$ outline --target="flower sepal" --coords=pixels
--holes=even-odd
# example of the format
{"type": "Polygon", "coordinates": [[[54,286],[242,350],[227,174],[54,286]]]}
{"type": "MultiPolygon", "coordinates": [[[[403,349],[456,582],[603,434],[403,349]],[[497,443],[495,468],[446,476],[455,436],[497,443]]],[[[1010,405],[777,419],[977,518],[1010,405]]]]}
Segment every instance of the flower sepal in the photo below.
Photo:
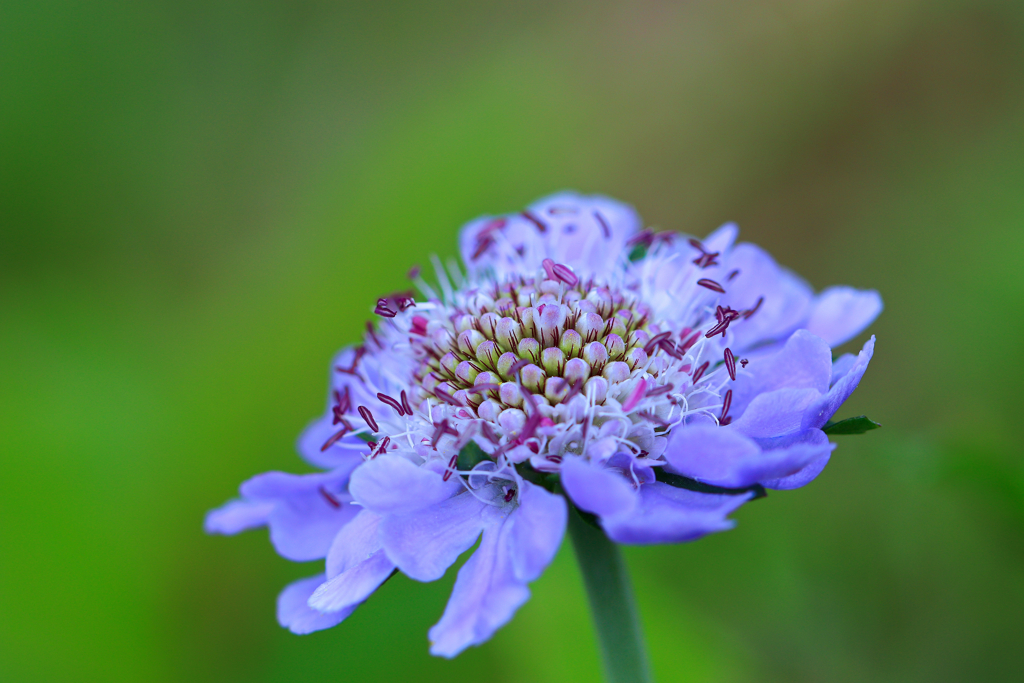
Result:
{"type": "Polygon", "coordinates": [[[883,426],[863,415],[834,422],[830,420],[822,427],[822,431],[831,436],[836,435],[859,435],[883,426]]]}

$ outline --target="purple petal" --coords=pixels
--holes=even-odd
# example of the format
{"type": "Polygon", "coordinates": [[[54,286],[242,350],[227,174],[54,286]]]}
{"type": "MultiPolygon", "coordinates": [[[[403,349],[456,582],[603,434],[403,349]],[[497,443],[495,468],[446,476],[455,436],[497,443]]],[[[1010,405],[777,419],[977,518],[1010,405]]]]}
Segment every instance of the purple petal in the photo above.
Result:
{"type": "Polygon", "coordinates": [[[274,506],[274,502],[262,501],[233,500],[218,508],[210,511],[205,518],[204,528],[207,533],[232,534],[245,530],[261,526],[267,523],[267,519],[274,506]]]}
{"type": "Polygon", "coordinates": [[[731,414],[741,416],[752,399],[762,393],[784,388],[812,388],[823,394],[828,391],[832,368],[831,349],[823,340],[804,330],[797,330],[779,351],[771,355],[753,359],[747,368],[748,374],[741,375],[732,385],[733,395],[731,414]]]}
{"type": "Polygon", "coordinates": [[[786,490],[802,487],[817,477],[827,464],[835,444],[830,443],[827,436],[821,430],[813,429],[786,439],[788,444],[778,449],[779,451],[798,452],[802,451],[805,455],[807,464],[801,469],[791,474],[777,478],[761,481],[762,485],[769,489],[786,490]]]}
{"type": "Polygon", "coordinates": [[[451,595],[441,619],[429,632],[431,654],[451,658],[470,646],[479,644],[490,638],[496,630],[506,623],[529,597],[530,591],[523,583],[515,578],[509,551],[511,524],[497,523],[485,528],[480,546],[460,570],[451,595]]]}
{"type": "Polygon", "coordinates": [[[830,346],[835,347],[851,339],[871,324],[883,309],[882,299],[876,290],[860,290],[845,286],[828,288],[818,296],[810,315],[806,326],[809,331],[825,340],[830,346]]]}
{"type": "Polygon", "coordinates": [[[873,355],[875,338],[873,335],[866,343],[852,366],[831,388],[828,392],[807,409],[802,424],[803,429],[821,428],[835,413],[842,404],[855,390],[864,374],[873,355]]]}
{"type": "Polygon", "coordinates": [[[381,517],[370,510],[362,510],[336,534],[326,558],[326,576],[331,579],[367,559],[381,548],[378,531],[381,517]]]}
{"type": "Polygon", "coordinates": [[[344,620],[354,609],[354,607],[330,614],[324,614],[310,608],[307,603],[311,595],[324,579],[323,574],[297,581],[286,587],[280,594],[277,601],[277,616],[280,624],[294,633],[301,635],[332,627],[344,620]]]}
{"type": "Polygon", "coordinates": [[[649,544],[683,542],[693,540],[709,533],[731,529],[735,523],[726,516],[748,501],[753,494],[731,495],[707,494],[673,487],[660,482],[642,486],[640,493],[640,504],[632,511],[609,517],[601,517],[600,522],[611,540],[626,544],[649,544]]]}
{"type": "Polygon", "coordinates": [[[333,423],[333,414],[329,413],[310,424],[302,433],[297,443],[297,450],[304,459],[314,466],[331,469],[345,467],[350,472],[362,462],[362,454],[368,450],[366,442],[357,436],[349,434],[336,441],[324,451],[322,447],[343,425],[333,423]]]}
{"type": "Polygon", "coordinates": [[[803,430],[802,423],[805,414],[812,405],[823,396],[815,389],[793,389],[787,388],[760,394],[754,398],[740,418],[723,429],[734,430],[751,438],[771,438],[803,430]]]}
{"type": "Polygon", "coordinates": [[[382,544],[389,558],[401,571],[411,578],[421,581],[433,581],[439,579],[460,554],[469,549],[476,541],[481,531],[488,521],[483,513],[488,506],[466,492],[428,508],[407,514],[386,516],[381,522],[379,531],[382,544]]]}
{"type": "Polygon", "coordinates": [[[637,503],[637,495],[631,483],[617,471],[608,469],[579,457],[566,457],[562,463],[561,474],[561,483],[575,505],[584,510],[600,515],[611,515],[630,511],[637,503]]]}
{"type": "Polygon", "coordinates": [[[723,270],[739,270],[738,276],[728,283],[726,294],[722,296],[722,304],[741,311],[753,308],[763,296],[763,301],[756,313],[748,318],[738,320],[728,328],[733,351],[738,353],[756,344],[784,339],[799,327],[809,313],[814,291],[802,280],[787,270],[778,266],[768,253],[756,246],[748,243],[741,243],[732,250],[723,266],[723,270]]]}
{"type": "Polygon", "coordinates": [[[830,388],[851,370],[857,361],[857,356],[853,354],[847,353],[836,359],[832,366],[832,372],[830,382],[830,388]]]}
{"type": "Polygon", "coordinates": [[[461,487],[456,477],[445,482],[440,474],[429,469],[418,466],[399,455],[386,455],[367,462],[358,468],[351,476],[349,490],[354,499],[366,508],[382,514],[403,514],[435,504],[453,495],[461,487]]]}
{"type": "Polygon", "coordinates": [[[737,432],[710,426],[696,426],[675,430],[672,435],[665,456],[674,469],[685,476],[714,485],[735,488],[746,487],[767,479],[775,479],[795,473],[808,464],[817,454],[802,446],[765,452],[752,440],[737,432]]]}
{"type": "Polygon", "coordinates": [[[567,521],[567,507],[564,498],[524,481],[519,494],[519,505],[511,518],[510,549],[515,578],[523,582],[535,580],[553,559],[562,541],[567,521]]]}
{"type": "Polygon", "coordinates": [[[712,253],[714,252],[725,253],[732,247],[739,232],[738,226],[734,222],[729,222],[722,225],[704,239],[702,243],[706,252],[712,253]]]}
{"type": "Polygon", "coordinates": [[[319,586],[308,600],[308,605],[315,610],[326,613],[335,612],[356,606],[362,602],[380,586],[394,572],[395,566],[381,549],[366,559],[319,586]]]}
{"type": "Polygon", "coordinates": [[[341,528],[359,512],[359,508],[349,503],[335,507],[317,490],[303,495],[294,495],[281,500],[269,515],[270,539],[277,552],[285,558],[295,561],[309,561],[325,557],[334,538],[341,528]]]}

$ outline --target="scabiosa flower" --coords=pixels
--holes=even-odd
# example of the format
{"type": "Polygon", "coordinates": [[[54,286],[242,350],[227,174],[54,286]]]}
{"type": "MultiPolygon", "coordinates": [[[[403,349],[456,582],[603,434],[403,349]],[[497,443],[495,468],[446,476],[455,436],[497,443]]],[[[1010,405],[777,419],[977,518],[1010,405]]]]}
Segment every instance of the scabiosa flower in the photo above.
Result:
{"type": "Polygon", "coordinates": [[[327,412],[301,435],[299,452],[323,473],[302,475],[268,472],[243,483],[240,498],[208,514],[206,530],[226,534],[266,524],[277,552],[294,561],[326,558],[325,573],[289,585],[278,599],[278,619],[296,634],[337,625],[397,570],[418,581],[434,581],[480,538],[479,546],[460,570],[444,615],[429,633],[432,654],[449,657],[486,640],[530,597],[527,586],[549,565],[562,540],[571,503],[619,544],[684,542],[734,526],[728,514],[768,490],[804,486],[821,472],[834,448],[822,428],[859,383],[873,354],[874,337],[858,353],[833,359],[832,348],[859,334],[882,310],[878,293],[837,286],[817,294],[755,245],[734,243],[738,229],[726,224],[703,240],[643,229],[633,209],[610,199],[563,193],[541,200],[520,214],[477,219],[461,231],[462,266],[436,263],[437,286],[410,272],[417,289],[380,297],[362,343],[339,353],[332,366],[327,412]]]}

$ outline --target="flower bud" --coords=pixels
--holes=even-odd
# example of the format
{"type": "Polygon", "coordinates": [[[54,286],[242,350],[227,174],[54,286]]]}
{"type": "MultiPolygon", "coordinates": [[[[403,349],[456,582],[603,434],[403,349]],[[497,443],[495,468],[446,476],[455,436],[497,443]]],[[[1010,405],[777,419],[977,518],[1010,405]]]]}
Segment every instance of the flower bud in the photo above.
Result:
{"type": "Polygon", "coordinates": [[[477,329],[469,329],[460,333],[458,337],[458,344],[459,350],[468,355],[475,356],[476,348],[487,339],[477,329]]]}
{"type": "Polygon", "coordinates": [[[597,340],[604,334],[605,322],[598,314],[591,312],[587,312],[582,314],[576,324],[575,329],[585,341],[593,341],[597,340]]]}
{"type": "Polygon", "coordinates": [[[578,356],[582,348],[583,340],[581,336],[576,330],[568,329],[563,332],[560,340],[559,347],[568,357],[578,356]]]}
{"type": "Polygon", "coordinates": [[[483,331],[487,337],[493,339],[496,327],[502,316],[492,311],[489,311],[479,318],[479,329],[483,331]]]}
{"type": "Polygon", "coordinates": [[[523,339],[519,342],[517,351],[520,358],[531,361],[535,363],[540,362],[541,347],[539,342],[531,336],[523,339]]]}
{"type": "Polygon", "coordinates": [[[496,369],[499,375],[505,380],[510,380],[514,378],[510,371],[512,367],[519,359],[516,355],[510,352],[506,352],[499,357],[496,365],[496,369]]]}
{"type": "Polygon", "coordinates": [[[606,323],[605,329],[607,329],[609,333],[622,337],[627,336],[627,330],[626,325],[622,318],[618,316],[613,316],[610,320],[611,324],[610,329],[606,323]]]}
{"type": "Polygon", "coordinates": [[[514,408],[503,409],[496,420],[507,435],[516,434],[521,430],[526,421],[526,414],[521,410],[514,408]]]}
{"type": "Polygon", "coordinates": [[[515,308],[516,304],[510,297],[505,296],[498,299],[495,303],[496,310],[502,313],[506,313],[515,308]]]}
{"type": "Polygon", "coordinates": [[[486,340],[477,346],[475,356],[480,364],[484,366],[493,368],[498,359],[501,354],[500,350],[495,342],[490,340],[486,340]]]}
{"type": "Polygon", "coordinates": [[[457,356],[452,352],[447,352],[440,360],[441,374],[451,377],[454,376],[457,367],[459,363],[457,356]]]}
{"type": "Polygon", "coordinates": [[[462,361],[457,366],[455,372],[456,378],[467,384],[473,383],[473,382],[480,372],[470,361],[462,361]]]}
{"type": "Polygon", "coordinates": [[[502,403],[511,407],[520,407],[524,400],[519,386],[513,382],[506,382],[501,384],[499,391],[499,397],[502,403]]]}
{"type": "Polygon", "coordinates": [[[601,375],[611,383],[621,382],[629,378],[631,371],[630,367],[624,362],[618,361],[614,361],[607,364],[601,375]]]}
{"type": "Polygon", "coordinates": [[[454,324],[457,334],[473,328],[475,319],[474,315],[462,315],[455,319],[454,324]]]}
{"type": "MultiPolygon", "coordinates": [[[[473,383],[475,385],[500,384],[502,380],[496,373],[489,371],[479,372],[473,383]]],[[[493,395],[495,391],[490,391],[485,395],[493,395]]]]}
{"type": "Polygon", "coordinates": [[[539,315],[538,309],[532,306],[529,306],[522,309],[520,313],[520,317],[523,327],[523,335],[532,337],[536,335],[537,327],[537,319],[539,315]]]}
{"type": "Polygon", "coordinates": [[[604,345],[608,351],[610,359],[617,359],[622,357],[625,353],[626,349],[626,345],[621,336],[617,334],[609,334],[604,340],[604,345]]]}
{"type": "Polygon", "coordinates": [[[568,395],[570,388],[570,384],[564,379],[560,377],[549,377],[545,382],[544,396],[554,405],[558,404],[568,395]]]}
{"type": "Polygon", "coordinates": [[[610,354],[604,345],[597,341],[587,344],[584,348],[582,354],[582,359],[592,368],[596,370],[602,367],[609,360],[610,354]]]}
{"type": "Polygon", "coordinates": [[[495,334],[495,340],[503,351],[511,351],[515,350],[522,330],[522,326],[514,318],[504,317],[497,324],[495,334]]]}
{"type": "Polygon", "coordinates": [[[476,409],[477,415],[481,418],[490,421],[496,421],[503,409],[500,403],[492,399],[487,399],[476,409]]]}
{"type": "Polygon", "coordinates": [[[625,361],[632,369],[643,366],[648,362],[648,354],[641,347],[634,347],[626,354],[625,361]]]}
{"type": "Polygon", "coordinates": [[[517,304],[521,307],[527,307],[532,304],[531,296],[537,292],[531,287],[521,287],[517,293],[517,304]]]}
{"type": "Polygon", "coordinates": [[[603,403],[607,397],[609,382],[603,377],[592,377],[585,382],[584,393],[593,403],[598,404],[603,403]]]}
{"type": "Polygon", "coordinates": [[[574,358],[567,361],[564,368],[563,376],[570,386],[574,386],[578,382],[584,382],[589,378],[591,371],[591,366],[583,360],[578,358],[574,358]]]}
{"type": "Polygon", "coordinates": [[[641,348],[644,348],[650,340],[650,336],[647,332],[637,329],[630,333],[627,341],[627,345],[641,348]]]}
{"type": "Polygon", "coordinates": [[[550,347],[543,350],[541,356],[542,364],[548,375],[560,375],[565,364],[566,359],[563,351],[557,347],[550,347]]]}
{"type": "Polygon", "coordinates": [[[535,393],[539,393],[543,391],[545,381],[547,376],[541,368],[534,364],[530,364],[522,368],[520,374],[523,386],[530,391],[535,393]]]}

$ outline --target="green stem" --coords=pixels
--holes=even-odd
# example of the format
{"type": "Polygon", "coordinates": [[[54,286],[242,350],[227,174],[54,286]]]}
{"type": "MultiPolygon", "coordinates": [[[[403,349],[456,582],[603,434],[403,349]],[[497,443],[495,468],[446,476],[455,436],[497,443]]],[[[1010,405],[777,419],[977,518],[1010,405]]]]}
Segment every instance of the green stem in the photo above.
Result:
{"type": "Polygon", "coordinates": [[[645,650],[640,623],[626,567],[617,545],[608,539],[604,532],[585,521],[574,508],[569,515],[569,529],[575,553],[582,572],[599,642],[607,683],[652,683],[653,679],[645,650]]]}

